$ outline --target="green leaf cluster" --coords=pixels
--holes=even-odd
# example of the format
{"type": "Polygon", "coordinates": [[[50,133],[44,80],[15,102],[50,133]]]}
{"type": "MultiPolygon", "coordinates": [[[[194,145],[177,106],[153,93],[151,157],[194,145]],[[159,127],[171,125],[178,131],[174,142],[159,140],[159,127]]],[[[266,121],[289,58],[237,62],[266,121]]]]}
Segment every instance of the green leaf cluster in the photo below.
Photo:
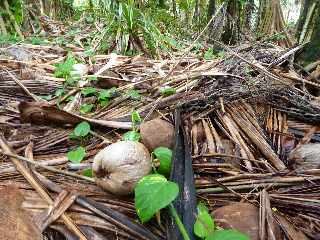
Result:
{"type": "Polygon", "coordinates": [[[174,94],[176,93],[176,89],[170,86],[165,86],[161,88],[160,87],[160,91],[161,95],[165,96],[169,96],[174,94]]]}
{"type": "Polygon", "coordinates": [[[131,115],[132,127],[132,131],[130,131],[126,132],[123,136],[123,140],[128,141],[140,141],[141,136],[139,132],[138,133],[137,124],[139,124],[141,122],[141,118],[138,112],[134,110],[135,111],[132,111],[131,115]]]}
{"type": "Polygon", "coordinates": [[[67,56],[66,60],[62,63],[60,63],[56,64],[56,68],[54,74],[55,77],[61,77],[66,79],[70,77],[70,73],[72,70],[73,65],[77,63],[76,59],[74,57],[70,52],[67,56]]]}
{"type": "MultiPolygon", "coordinates": [[[[69,137],[73,139],[79,139],[86,137],[90,132],[91,128],[89,123],[85,121],[82,122],[78,124],[77,124],[72,133],[69,137]]],[[[74,163],[79,163],[83,160],[86,155],[86,152],[84,147],[80,146],[75,149],[68,152],[67,154],[68,160],[74,163]]]]}
{"type": "Polygon", "coordinates": [[[151,219],[154,215],[156,213],[160,210],[166,207],[177,197],[179,192],[179,188],[177,184],[173,182],[167,180],[163,175],[157,174],[152,174],[146,176],[139,181],[135,188],[135,207],[138,215],[141,221],[145,222],[151,219]]]}
{"type": "Polygon", "coordinates": [[[111,98],[114,98],[117,94],[118,93],[117,88],[113,87],[109,89],[104,89],[99,92],[98,97],[98,101],[100,105],[100,106],[104,107],[102,106],[107,106],[109,103],[111,98]]]}
{"type": "Polygon", "coordinates": [[[90,112],[94,109],[95,105],[95,104],[99,104],[99,106],[103,107],[108,105],[111,99],[112,98],[116,96],[117,96],[117,88],[113,87],[109,89],[103,89],[100,91],[93,87],[86,87],[82,89],[81,92],[84,97],[91,97],[95,96],[96,98],[92,104],[82,104],[80,107],[80,111],[82,114],[86,114],[90,112]]]}
{"type": "Polygon", "coordinates": [[[85,148],[84,148],[80,146],[78,147],[74,150],[69,151],[67,154],[68,160],[74,163],[80,163],[84,158],[86,154],[85,148]]]}
{"type": "Polygon", "coordinates": [[[135,131],[129,131],[125,133],[122,138],[123,138],[124,141],[134,141],[138,142],[140,140],[141,136],[139,132],[135,131]]]}
{"type": "Polygon", "coordinates": [[[131,99],[135,100],[139,100],[141,99],[141,95],[140,95],[139,91],[132,89],[127,92],[127,97],[128,95],[131,99]]]}

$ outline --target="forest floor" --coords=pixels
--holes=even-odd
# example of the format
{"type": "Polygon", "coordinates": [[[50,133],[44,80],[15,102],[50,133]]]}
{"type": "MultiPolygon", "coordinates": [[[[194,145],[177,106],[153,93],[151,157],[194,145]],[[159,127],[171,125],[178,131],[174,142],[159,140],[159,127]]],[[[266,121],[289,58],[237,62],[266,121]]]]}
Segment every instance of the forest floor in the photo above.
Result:
{"type": "MultiPolygon", "coordinates": [[[[35,239],[39,231],[49,226],[45,234],[48,239],[75,239],[83,234],[89,239],[167,239],[175,234],[164,219],[160,225],[155,219],[145,224],[139,224],[132,196],[124,197],[107,193],[95,184],[90,171],[93,157],[102,149],[111,143],[121,140],[127,131],[132,129],[132,110],[137,111],[144,122],[160,118],[174,125],[173,162],[170,179],[179,183],[180,193],[175,204],[181,216],[193,215],[196,203],[193,199],[205,202],[213,214],[217,225],[224,228],[234,228],[246,233],[253,239],[282,239],[283,234],[289,239],[316,239],[320,228],[319,220],[320,176],[318,156],[320,152],[320,108],[318,99],[310,94],[319,84],[312,79],[319,69],[308,75],[293,62],[293,56],[300,48],[284,49],[268,42],[258,42],[231,48],[222,45],[225,55],[209,60],[200,59],[191,54],[179,54],[171,58],[156,60],[141,56],[103,55],[89,54],[81,47],[69,44],[63,47],[52,44],[38,45],[22,43],[6,44],[0,48],[0,125],[2,134],[0,142],[2,156],[0,164],[1,208],[8,213],[12,221],[22,221],[23,231],[7,231],[11,223],[0,225],[1,234],[8,234],[7,238],[35,239]],[[73,126],[84,121],[90,123],[91,134],[79,140],[69,136],[73,133],[73,126]],[[82,159],[76,158],[72,163],[67,153],[72,149],[77,149],[80,145],[85,148],[86,156],[82,159]],[[78,78],[71,77],[72,71],[78,71],[78,78]],[[186,191],[194,195],[186,199],[186,191]]],[[[160,130],[160,126],[150,124],[149,136],[160,130]]],[[[183,224],[189,226],[189,219],[182,217],[183,224]]]]}

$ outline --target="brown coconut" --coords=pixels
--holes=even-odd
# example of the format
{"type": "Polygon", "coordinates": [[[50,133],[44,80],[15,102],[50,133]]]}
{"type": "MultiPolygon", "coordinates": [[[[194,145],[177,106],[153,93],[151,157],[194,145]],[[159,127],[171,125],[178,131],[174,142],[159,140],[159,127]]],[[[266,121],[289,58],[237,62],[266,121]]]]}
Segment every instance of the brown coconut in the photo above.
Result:
{"type": "Polygon", "coordinates": [[[158,147],[166,147],[171,149],[173,146],[174,126],[170,123],[164,120],[158,118],[153,120],[145,122],[140,125],[140,129],[141,139],[142,143],[151,151],[158,147]]]}
{"type": "Polygon", "coordinates": [[[150,173],[152,167],[150,154],[145,146],[139,142],[131,141],[119,141],[121,142],[114,143],[101,150],[94,158],[92,168],[94,175],[96,184],[105,190],[118,195],[128,195],[132,193],[137,182],[146,175],[150,173]]]}
{"type": "MultiPolygon", "coordinates": [[[[249,236],[251,240],[259,240],[259,208],[251,204],[247,203],[237,203],[229,205],[216,209],[213,213],[214,219],[218,226],[227,229],[234,229],[239,231],[249,236]]],[[[275,226],[275,233],[276,239],[281,239],[281,235],[280,231],[279,226],[275,226]]]]}

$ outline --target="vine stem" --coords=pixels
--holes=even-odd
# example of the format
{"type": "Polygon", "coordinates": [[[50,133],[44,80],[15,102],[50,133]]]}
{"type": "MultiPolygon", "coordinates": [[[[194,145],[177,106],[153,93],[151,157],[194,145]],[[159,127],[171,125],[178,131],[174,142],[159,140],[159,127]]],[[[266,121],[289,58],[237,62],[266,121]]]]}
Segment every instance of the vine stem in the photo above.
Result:
{"type": "Polygon", "coordinates": [[[190,240],[190,238],[185,228],[185,227],[182,222],[175,208],[171,203],[169,206],[169,208],[170,212],[173,217],[174,218],[177,225],[184,240],[190,240]]]}

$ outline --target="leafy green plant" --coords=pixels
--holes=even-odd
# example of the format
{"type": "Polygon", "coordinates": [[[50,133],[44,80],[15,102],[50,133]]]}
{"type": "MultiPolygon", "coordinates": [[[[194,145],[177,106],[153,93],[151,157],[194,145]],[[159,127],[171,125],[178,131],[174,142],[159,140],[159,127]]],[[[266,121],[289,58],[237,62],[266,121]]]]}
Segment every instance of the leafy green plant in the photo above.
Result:
{"type": "Polygon", "coordinates": [[[112,98],[116,96],[117,94],[117,88],[113,87],[109,89],[104,89],[100,91],[99,95],[99,99],[103,100],[112,98]]]}
{"type": "Polygon", "coordinates": [[[171,172],[172,158],[172,152],[169,148],[163,147],[159,147],[155,149],[154,150],[152,153],[156,158],[156,160],[158,160],[160,165],[159,166],[157,170],[157,172],[165,176],[169,176],[170,172],[171,172]]]}
{"type": "Polygon", "coordinates": [[[87,88],[83,88],[81,91],[81,92],[85,97],[94,95],[97,91],[96,88],[92,87],[85,87],[87,88]]]}
{"type": "Polygon", "coordinates": [[[104,89],[99,92],[98,97],[98,101],[100,105],[100,106],[104,107],[102,106],[107,106],[109,103],[111,98],[115,97],[117,94],[117,88],[113,87],[109,89],[104,89]]]}
{"type": "Polygon", "coordinates": [[[175,94],[176,92],[176,91],[173,87],[169,86],[165,86],[161,88],[160,87],[160,91],[161,95],[165,96],[169,96],[175,94]]]}
{"type": "Polygon", "coordinates": [[[214,57],[214,52],[212,48],[209,48],[204,54],[204,59],[207,60],[212,60],[214,57]]]}
{"type": "Polygon", "coordinates": [[[74,134],[74,131],[70,133],[68,137],[69,137],[70,140],[77,140],[80,138],[74,134]]]}
{"type": "Polygon", "coordinates": [[[59,36],[55,38],[54,41],[57,45],[61,45],[64,46],[66,42],[66,40],[63,36],[59,36]]]}
{"type": "Polygon", "coordinates": [[[135,131],[129,131],[125,133],[122,138],[125,141],[136,141],[138,142],[140,140],[141,136],[139,132],[135,131]]]}
{"type": "MultiPolygon", "coordinates": [[[[102,51],[115,51],[122,54],[128,55],[142,52],[147,55],[159,56],[159,50],[168,52],[169,47],[174,49],[173,40],[168,33],[164,31],[164,28],[160,29],[156,22],[157,22],[154,18],[156,11],[149,11],[148,8],[142,9],[138,7],[136,1],[128,0],[122,1],[94,1],[92,2],[95,15],[98,16],[108,23],[102,31],[96,32],[102,40],[97,48],[102,51]]],[[[157,14],[158,17],[162,16],[161,14],[157,14]]],[[[163,19],[169,19],[164,17],[163,17],[163,19]]]]}
{"type": "Polygon", "coordinates": [[[144,177],[139,181],[135,188],[135,205],[136,211],[140,219],[143,223],[149,220],[160,210],[166,207],[169,207],[170,212],[176,223],[182,235],[184,240],[190,240],[187,232],[177,212],[172,204],[171,204],[178,195],[179,191],[179,187],[176,183],[169,181],[162,175],[158,174],[152,174],[144,177]]]}
{"type": "Polygon", "coordinates": [[[138,132],[137,123],[138,125],[141,121],[141,118],[138,112],[134,110],[131,114],[132,126],[132,131],[130,131],[126,132],[123,136],[123,140],[130,141],[139,141],[141,137],[140,133],[138,132]]]}
{"type": "Polygon", "coordinates": [[[27,39],[26,38],[26,42],[28,42],[34,45],[44,45],[48,44],[48,41],[45,41],[44,39],[34,36],[32,37],[31,37],[27,39]]]}
{"type": "Polygon", "coordinates": [[[194,231],[195,235],[205,240],[250,240],[250,238],[244,234],[236,230],[218,230],[215,228],[215,224],[213,219],[211,215],[209,213],[207,208],[204,203],[199,203],[197,207],[198,214],[194,226],[194,231]]]}
{"type": "MultiPolygon", "coordinates": [[[[19,36],[15,35],[5,35],[1,34],[0,37],[0,45],[5,44],[9,44],[7,43],[13,44],[18,42],[22,40],[19,36]]],[[[0,13],[1,15],[1,11],[0,13]]]]}
{"type": "Polygon", "coordinates": [[[201,238],[205,238],[209,236],[212,231],[214,231],[215,226],[214,225],[214,221],[209,213],[207,208],[203,203],[199,203],[197,207],[198,215],[196,221],[194,225],[194,232],[197,236],[201,238]]]}
{"type": "Polygon", "coordinates": [[[69,77],[70,77],[70,73],[72,70],[72,66],[77,63],[76,60],[71,53],[69,53],[65,61],[66,62],[56,64],[56,68],[54,74],[55,77],[62,77],[66,79],[69,77]]]}
{"type": "Polygon", "coordinates": [[[95,53],[93,49],[90,48],[84,51],[85,58],[86,57],[90,57],[94,56],[95,53]]]}
{"type": "Polygon", "coordinates": [[[212,48],[210,48],[204,53],[203,58],[206,60],[211,60],[217,58],[224,58],[225,56],[225,52],[223,51],[218,51],[212,48]]]}
{"type": "Polygon", "coordinates": [[[145,222],[151,219],[159,210],[164,208],[170,204],[178,195],[179,191],[179,187],[176,183],[168,181],[165,177],[159,174],[152,174],[146,176],[139,181],[135,188],[135,207],[138,215],[141,221],[145,222]]]}
{"type": "Polygon", "coordinates": [[[141,118],[139,114],[135,109],[134,111],[132,111],[131,115],[131,119],[134,126],[134,129],[136,125],[140,123],[141,123],[141,118]]]}
{"type": "Polygon", "coordinates": [[[92,179],[93,175],[93,171],[92,168],[86,168],[88,169],[84,169],[82,173],[84,176],[91,177],[92,179]]]}
{"type": "Polygon", "coordinates": [[[74,131],[74,135],[78,137],[83,137],[87,136],[90,132],[91,128],[89,123],[85,121],[84,121],[80,123],[75,127],[74,131]]]}
{"type": "Polygon", "coordinates": [[[110,99],[106,99],[104,100],[100,100],[99,103],[100,106],[103,107],[107,106],[110,102],[110,99]]]}
{"type": "Polygon", "coordinates": [[[75,9],[80,11],[88,9],[90,5],[90,1],[88,0],[73,0],[72,8],[73,7],[75,9]]]}
{"type": "Polygon", "coordinates": [[[141,99],[141,95],[140,94],[137,90],[131,89],[133,90],[129,90],[127,93],[127,97],[128,95],[131,99],[135,100],[139,100],[141,99]]]}
{"type": "Polygon", "coordinates": [[[74,163],[80,163],[84,158],[86,154],[85,148],[84,148],[80,146],[78,147],[74,150],[69,151],[67,154],[68,160],[74,163]]]}
{"type": "Polygon", "coordinates": [[[73,101],[75,98],[75,96],[71,95],[70,97],[69,95],[65,101],[68,102],[73,101]]]}
{"type": "MultiPolygon", "coordinates": [[[[89,122],[84,121],[76,125],[74,130],[69,136],[70,139],[81,139],[87,136],[90,132],[91,131],[89,122]]],[[[82,161],[86,154],[85,148],[81,146],[80,146],[75,149],[68,152],[67,154],[68,160],[74,163],[79,163],[82,161]]]]}
{"type": "Polygon", "coordinates": [[[91,112],[94,106],[94,104],[82,104],[80,107],[80,111],[83,115],[84,114],[91,112]]]}

